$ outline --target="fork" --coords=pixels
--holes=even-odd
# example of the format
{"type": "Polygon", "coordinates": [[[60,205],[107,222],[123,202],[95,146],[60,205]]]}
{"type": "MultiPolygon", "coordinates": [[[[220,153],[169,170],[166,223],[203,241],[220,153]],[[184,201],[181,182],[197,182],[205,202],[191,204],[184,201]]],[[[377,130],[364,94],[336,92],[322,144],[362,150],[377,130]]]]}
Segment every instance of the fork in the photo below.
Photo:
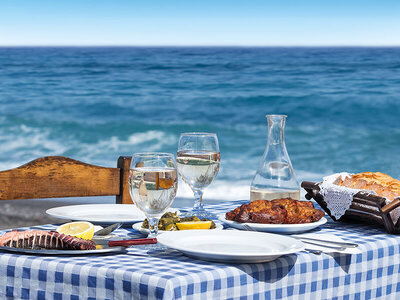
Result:
{"type": "MultiPolygon", "coordinates": [[[[316,240],[318,241],[312,240],[313,241],[307,240],[303,240],[300,238],[292,237],[298,239],[307,244],[323,247],[330,248],[338,251],[342,251],[346,249],[346,248],[342,246],[330,245],[322,244],[317,242],[324,242],[321,240],[316,240]]],[[[247,230],[248,231],[252,231],[256,232],[258,230],[253,229],[253,228],[246,224],[242,224],[243,228],[247,230]]],[[[316,254],[321,254],[322,252],[321,250],[305,249],[306,250],[309,252],[316,254]]],[[[330,243],[328,240],[327,243],[330,243]]]]}
{"type": "MultiPolygon", "coordinates": [[[[317,255],[321,255],[323,251],[322,250],[318,250],[306,248],[305,247],[304,251],[317,255]]],[[[242,224],[245,230],[250,231],[257,232],[257,231],[246,224],[242,224]]]]}

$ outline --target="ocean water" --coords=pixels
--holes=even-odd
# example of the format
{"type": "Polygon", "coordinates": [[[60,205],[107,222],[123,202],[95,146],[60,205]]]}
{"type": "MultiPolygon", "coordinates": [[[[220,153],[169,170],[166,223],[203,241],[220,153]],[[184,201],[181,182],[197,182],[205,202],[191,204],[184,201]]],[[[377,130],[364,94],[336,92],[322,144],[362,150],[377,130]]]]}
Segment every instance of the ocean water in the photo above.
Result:
{"type": "MultiPolygon", "coordinates": [[[[266,114],[287,114],[285,135],[287,148],[299,180],[319,180],[325,175],[337,172],[381,171],[400,179],[400,48],[157,48],[0,48],[0,170],[12,168],[41,156],[50,155],[61,155],[104,166],[115,166],[118,156],[147,151],[176,152],[180,132],[202,131],[217,132],[221,153],[221,169],[216,179],[205,191],[205,197],[224,200],[249,198],[249,186],[265,149],[267,138],[266,114]]],[[[190,191],[182,182],[178,195],[182,197],[191,197],[190,191]]]]}

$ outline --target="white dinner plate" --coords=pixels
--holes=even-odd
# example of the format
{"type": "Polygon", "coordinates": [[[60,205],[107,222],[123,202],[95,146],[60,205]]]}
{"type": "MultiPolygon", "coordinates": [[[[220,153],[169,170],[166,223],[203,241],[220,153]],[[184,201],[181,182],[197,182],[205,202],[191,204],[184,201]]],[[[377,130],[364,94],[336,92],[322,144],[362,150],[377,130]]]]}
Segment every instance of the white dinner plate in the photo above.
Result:
{"type": "Polygon", "coordinates": [[[243,231],[195,230],[189,230],[187,231],[177,231],[165,232],[157,238],[159,243],[170,248],[178,250],[188,256],[204,260],[221,262],[240,263],[256,263],[272,261],[283,255],[295,253],[304,250],[304,244],[300,241],[287,236],[278,235],[269,233],[243,231]]]}
{"type": "MultiPolygon", "coordinates": [[[[139,231],[143,234],[149,235],[149,230],[145,228],[142,228],[142,226],[143,222],[139,222],[141,223],[136,223],[132,225],[132,228],[139,231]]],[[[218,223],[215,223],[216,227],[215,229],[211,229],[214,230],[221,230],[223,229],[223,225],[218,223]]],[[[167,232],[171,232],[169,231],[159,230],[158,232],[159,234],[167,232]]],[[[193,231],[192,229],[191,231],[193,231]]]]}
{"type": "Polygon", "coordinates": [[[233,221],[227,220],[224,213],[217,216],[219,220],[227,225],[238,229],[245,230],[244,224],[248,225],[252,229],[256,231],[265,232],[277,233],[282,234],[292,234],[305,232],[316,228],[326,223],[327,219],[323,217],[317,222],[298,224],[272,224],[250,223],[240,223],[233,221]]]}
{"type": "Polygon", "coordinates": [[[45,212],[49,215],[57,218],[75,221],[88,221],[97,224],[111,224],[119,222],[131,224],[145,220],[145,216],[134,204],[85,204],[83,205],[79,205],[63,206],[49,209],[45,212]]]}

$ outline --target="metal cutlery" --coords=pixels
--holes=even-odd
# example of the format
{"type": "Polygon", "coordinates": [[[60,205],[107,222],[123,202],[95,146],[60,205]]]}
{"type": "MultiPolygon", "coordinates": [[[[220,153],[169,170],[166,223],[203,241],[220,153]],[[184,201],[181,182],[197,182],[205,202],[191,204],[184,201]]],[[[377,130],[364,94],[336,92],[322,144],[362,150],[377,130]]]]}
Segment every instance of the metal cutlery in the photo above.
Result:
{"type": "Polygon", "coordinates": [[[342,251],[346,249],[345,247],[340,247],[332,245],[326,245],[325,243],[325,245],[321,243],[308,241],[299,239],[300,240],[304,243],[311,245],[327,248],[333,249],[338,251],[342,251]]]}
{"type": "MultiPolygon", "coordinates": [[[[94,236],[103,236],[107,235],[121,227],[123,223],[115,223],[111,225],[94,232],[94,236]]],[[[44,230],[48,230],[49,229],[45,227],[47,226],[32,226],[28,229],[44,230]]]]}
{"type": "Polygon", "coordinates": [[[141,238],[139,239],[130,239],[114,240],[108,241],[110,240],[96,240],[95,242],[97,245],[101,245],[111,247],[121,246],[125,247],[137,245],[156,244],[158,239],[154,238],[141,238]]]}
{"type": "Polygon", "coordinates": [[[291,235],[292,238],[298,239],[304,242],[315,243],[322,243],[329,244],[340,247],[347,248],[353,248],[358,247],[358,244],[352,243],[335,241],[331,241],[313,238],[297,236],[295,235],[291,235]]]}
{"type": "Polygon", "coordinates": [[[323,251],[322,250],[318,250],[305,248],[304,251],[317,255],[321,255],[323,251]]]}
{"type": "Polygon", "coordinates": [[[122,225],[122,223],[116,223],[114,224],[113,224],[97,231],[93,234],[96,236],[104,236],[109,234],[115,230],[121,227],[122,225]]]}
{"type": "MultiPolygon", "coordinates": [[[[358,244],[344,242],[330,241],[299,236],[293,235],[290,236],[294,238],[300,240],[305,243],[308,244],[312,245],[317,246],[334,249],[334,250],[341,251],[345,250],[346,248],[357,247],[358,247],[358,244]]],[[[242,224],[244,229],[245,229],[249,231],[256,231],[248,225],[246,224],[242,224]]],[[[315,250],[318,251],[320,250],[315,250]]]]}

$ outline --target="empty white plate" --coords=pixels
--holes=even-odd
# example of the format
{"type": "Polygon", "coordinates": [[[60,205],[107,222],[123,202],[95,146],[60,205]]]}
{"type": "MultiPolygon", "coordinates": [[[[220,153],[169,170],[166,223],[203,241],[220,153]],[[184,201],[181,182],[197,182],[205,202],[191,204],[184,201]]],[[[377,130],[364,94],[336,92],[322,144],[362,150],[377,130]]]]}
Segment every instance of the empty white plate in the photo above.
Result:
{"type": "Polygon", "coordinates": [[[178,250],[188,256],[204,260],[221,262],[240,263],[256,263],[272,261],[283,255],[295,253],[304,250],[304,245],[302,242],[289,237],[268,233],[252,232],[246,231],[206,230],[190,230],[184,231],[165,232],[157,238],[159,243],[170,248],[178,250]]]}
{"type": "Polygon", "coordinates": [[[83,205],[77,205],[65,206],[48,209],[46,213],[51,216],[58,218],[76,221],[87,221],[99,224],[110,224],[119,222],[126,223],[130,223],[130,224],[142,221],[145,219],[145,215],[133,204],[85,204],[83,205]]]}

